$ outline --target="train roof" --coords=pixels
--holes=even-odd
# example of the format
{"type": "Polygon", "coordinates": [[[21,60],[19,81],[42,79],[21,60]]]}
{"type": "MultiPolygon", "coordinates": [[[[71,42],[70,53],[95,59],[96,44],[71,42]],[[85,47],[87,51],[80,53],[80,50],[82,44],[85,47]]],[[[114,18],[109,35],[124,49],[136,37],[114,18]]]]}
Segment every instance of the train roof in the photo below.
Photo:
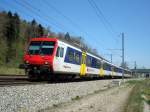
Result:
{"type": "Polygon", "coordinates": [[[39,37],[37,38],[33,38],[29,41],[57,41],[59,39],[55,38],[43,37],[39,37]]]}

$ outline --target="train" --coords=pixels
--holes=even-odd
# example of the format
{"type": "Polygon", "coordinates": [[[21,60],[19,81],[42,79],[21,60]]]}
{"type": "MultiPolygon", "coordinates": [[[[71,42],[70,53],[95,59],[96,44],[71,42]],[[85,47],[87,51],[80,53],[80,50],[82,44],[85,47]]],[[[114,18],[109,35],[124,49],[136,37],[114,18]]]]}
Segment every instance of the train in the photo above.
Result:
{"type": "Polygon", "coordinates": [[[73,78],[77,77],[82,78],[100,78],[107,77],[112,78],[116,77],[121,78],[124,71],[124,75],[123,77],[132,77],[131,73],[132,73],[130,70],[124,69],[111,63],[105,59],[95,54],[89,52],[84,49],[84,48],[71,44],[71,42],[64,41],[58,38],[50,38],[46,36],[44,37],[32,38],[30,41],[23,58],[23,64],[20,65],[20,69],[21,68],[25,69],[25,73],[27,74],[29,79],[32,80],[42,79],[43,78],[51,80],[51,79],[68,77],[73,78]]]}

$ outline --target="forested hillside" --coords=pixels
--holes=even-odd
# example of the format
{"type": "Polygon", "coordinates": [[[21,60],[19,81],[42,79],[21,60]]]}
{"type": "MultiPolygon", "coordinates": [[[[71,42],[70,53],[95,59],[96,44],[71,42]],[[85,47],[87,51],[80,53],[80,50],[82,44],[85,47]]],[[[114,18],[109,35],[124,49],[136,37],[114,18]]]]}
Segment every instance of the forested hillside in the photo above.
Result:
{"type": "Polygon", "coordinates": [[[40,24],[36,23],[35,19],[30,22],[24,21],[26,20],[21,20],[18,14],[16,13],[12,14],[11,12],[1,12],[0,15],[0,65],[4,65],[15,66],[21,62],[24,51],[26,46],[28,42],[31,37],[36,37],[41,36],[47,33],[48,31],[40,24]]]}
{"type": "MultiPolygon", "coordinates": [[[[38,37],[49,34],[49,37],[57,37],[63,39],[69,39],[79,44],[85,48],[89,51],[92,51],[92,49],[86,44],[85,43],[83,38],[81,37],[74,37],[69,35],[69,33],[57,33],[53,32],[48,28],[43,27],[41,24],[37,23],[35,19],[34,19],[30,22],[20,19],[19,15],[16,13],[14,13],[14,14],[9,11],[10,12],[0,12],[0,66],[3,66],[16,67],[21,63],[23,55],[29,40],[32,38],[38,37]]],[[[98,52],[95,50],[93,50],[96,54],[98,52]]]]}

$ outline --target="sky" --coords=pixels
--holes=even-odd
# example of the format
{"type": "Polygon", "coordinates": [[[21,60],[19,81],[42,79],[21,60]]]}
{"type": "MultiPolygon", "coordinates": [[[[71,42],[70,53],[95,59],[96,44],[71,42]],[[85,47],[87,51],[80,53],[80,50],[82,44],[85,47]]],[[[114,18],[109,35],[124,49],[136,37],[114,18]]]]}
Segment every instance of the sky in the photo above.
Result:
{"type": "Polygon", "coordinates": [[[69,32],[70,35],[75,36],[79,36],[83,37],[86,43],[93,48],[97,49],[98,53],[110,61],[110,53],[113,57],[113,63],[119,65],[120,65],[121,61],[121,54],[122,54],[120,49],[122,48],[121,33],[124,33],[125,47],[125,60],[132,69],[134,65],[135,60],[138,68],[150,68],[150,11],[150,0],[0,0],[0,11],[8,11],[17,12],[23,20],[31,21],[34,19],[39,23],[46,27],[49,27],[52,31],[57,32],[62,32],[64,33],[69,32]],[[111,50],[115,48],[117,50],[111,50]]]}

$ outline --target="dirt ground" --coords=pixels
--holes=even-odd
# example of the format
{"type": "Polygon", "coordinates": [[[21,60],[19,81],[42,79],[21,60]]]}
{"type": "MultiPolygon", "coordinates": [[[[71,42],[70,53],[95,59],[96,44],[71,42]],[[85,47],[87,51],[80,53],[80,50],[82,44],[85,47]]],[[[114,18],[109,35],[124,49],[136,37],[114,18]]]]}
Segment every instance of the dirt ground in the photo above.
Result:
{"type": "Polygon", "coordinates": [[[57,105],[53,105],[53,107],[49,107],[40,111],[49,112],[123,112],[124,108],[125,105],[128,97],[132,89],[131,85],[130,87],[126,85],[121,85],[123,86],[111,88],[103,91],[98,91],[90,95],[85,96],[81,98],[79,97],[74,98],[71,102],[61,104],[57,105]]]}

